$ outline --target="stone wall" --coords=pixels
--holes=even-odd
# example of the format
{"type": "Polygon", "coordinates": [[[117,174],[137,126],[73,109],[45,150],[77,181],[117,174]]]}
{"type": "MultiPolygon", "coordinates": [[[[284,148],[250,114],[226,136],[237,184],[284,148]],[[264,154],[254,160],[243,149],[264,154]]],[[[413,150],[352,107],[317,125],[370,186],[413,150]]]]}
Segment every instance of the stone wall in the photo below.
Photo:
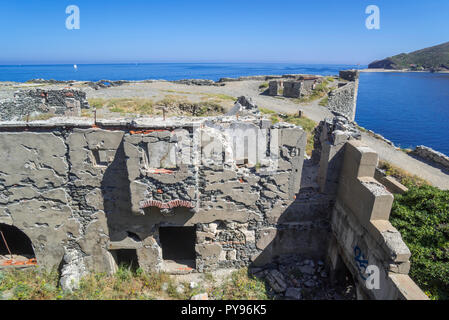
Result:
{"type": "Polygon", "coordinates": [[[269,121],[253,119],[206,118],[187,120],[100,121],[95,124],[89,120],[54,119],[46,121],[4,123],[0,124],[0,146],[4,151],[0,157],[0,223],[15,226],[29,237],[33,245],[38,264],[47,268],[64,265],[66,282],[74,273],[81,274],[88,271],[112,272],[117,268],[110,250],[135,249],[140,267],[153,271],[164,270],[159,232],[161,226],[194,226],[196,230],[196,269],[201,272],[218,268],[266,264],[279,256],[298,253],[323,258],[327,242],[318,231],[327,228],[321,220],[328,221],[329,202],[319,200],[308,202],[305,194],[300,192],[306,133],[299,127],[281,123],[272,126],[269,121]],[[257,146],[255,154],[245,148],[257,146]],[[256,132],[260,138],[252,140],[256,132]]]}
{"type": "Polygon", "coordinates": [[[295,98],[299,98],[301,97],[301,93],[302,83],[298,81],[284,81],[283,84],[283,95],[284,97],[295,98]]]}
{"type": "Polygon", "coordinates": [[[343,70],[339,71],[339,77],[344,80],[352,82],[354,82],[359,79],[360,75],[360,72],[357,70],[343,70]]]}
{"type": "Polygon", "coordinates": [[[315,81],[316,80],[296,80],[294,81],[284,81],[283,84],[283,95],[284,97],[295,98],[300,98],[307,95],[311,94],[313,90],[313,85],[315,81]]]}
{"type": "Polygon", "coordinates": [[[328,108],[336,114],[344,116],[350,120],[354,122],[356,111],[357,97],[358,93],[359,77],[359,72],[354,70],[349,70],[345,71],[340,71],[340,78],[350,81],[348,83],[330,92],[328,102],[328,108]]]}
{"type": "Polygon", "coordinates": [[[63,90],[45,90],[38,89],[34,90],[24,90],[16,92],[13,98],[0,101],[0,120],[4,121],[13,120],[25,120],[28,116],[33,117],[42,114],[46,114],[70,116],[80,116],[82,108],[89,108],[85,93],[80,90],[65,89],[63,90]]]}
{"type": "Polygon", "coordinates": [[[273,96],[282,95],[289,98],[299,98],[303,96],[308,95],[312,93],[314,89],[314,84],[317,84],[322,81],[322,77],[316,76],[290,75],[283,75],[281,79],[269,81],[268,95],[273,96]]]}
{"type": "Polygon", "coordinates": [[[281,81],[270,81],[269,84],[269,90],[268,94],[271,96],[275,96],[279,95],[281,89],[283,89],[283,82],[281,81]]]}
{"type": "Polygon", "coordinates": [[[449,157],[442,153],[425,146],[417,146],[413,152],[411,154],[425,160],[437,165],[437,166],[441,166],[446,169],[449,169],[449,157]]]}

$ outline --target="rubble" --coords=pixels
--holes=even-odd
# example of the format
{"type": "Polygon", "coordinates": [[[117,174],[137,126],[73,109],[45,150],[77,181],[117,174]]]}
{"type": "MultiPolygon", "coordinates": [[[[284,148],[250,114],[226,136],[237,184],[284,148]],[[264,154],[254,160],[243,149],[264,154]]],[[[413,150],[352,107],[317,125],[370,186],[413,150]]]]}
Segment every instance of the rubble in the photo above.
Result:
{"type": "Polygon", "coordinates": [[[262,115],[258,107],[253,103],[252,99],[244,96],[240,96],[235,104],[235,106],[225,115],[228,116],[232,116],[236,115],[244,117],[245,116],[254,116],[258,117],[262,115]]]}

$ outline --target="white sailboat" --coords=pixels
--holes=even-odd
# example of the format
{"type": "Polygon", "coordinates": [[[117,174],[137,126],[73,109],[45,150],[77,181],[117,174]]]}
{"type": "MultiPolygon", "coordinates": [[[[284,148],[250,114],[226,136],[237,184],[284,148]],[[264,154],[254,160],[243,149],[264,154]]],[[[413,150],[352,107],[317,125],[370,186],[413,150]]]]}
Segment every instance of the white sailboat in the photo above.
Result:
{"type": "Polygon", "coordinates": [[[76,71],[78,68],[78,67],[75,63],[74,66],[73,66],[76,71]]]}

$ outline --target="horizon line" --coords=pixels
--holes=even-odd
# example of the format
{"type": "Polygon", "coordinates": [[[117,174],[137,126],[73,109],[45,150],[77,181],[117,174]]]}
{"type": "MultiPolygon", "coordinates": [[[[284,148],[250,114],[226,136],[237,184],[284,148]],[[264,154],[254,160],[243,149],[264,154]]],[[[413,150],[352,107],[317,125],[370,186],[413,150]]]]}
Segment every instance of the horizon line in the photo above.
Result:
{"type": "Polygon", "coordinates": [[[316,63],[294,62],[227,62],[223,61],[201,62],[196,62],[188,61],[190,62],[178,61],[172,61],[168,62],[100,62],[78,63],[21,63],[10,63],[12,64],[4,63],[0,63],[0,67],[11,66],[58,66],[89,65],[135,65],[158,64],[285,64],[308,65],[337,65],[360,66],[365,66],[365,64],[343,63],[322,63],[314,62],[316,63]]]}

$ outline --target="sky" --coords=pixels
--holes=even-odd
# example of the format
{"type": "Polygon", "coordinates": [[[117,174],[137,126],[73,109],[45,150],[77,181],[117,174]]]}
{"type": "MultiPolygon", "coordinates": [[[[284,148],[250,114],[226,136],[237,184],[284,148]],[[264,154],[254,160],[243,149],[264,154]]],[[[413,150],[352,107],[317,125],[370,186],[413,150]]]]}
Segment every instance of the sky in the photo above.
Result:
{"type": "Polygon", "coordinates": [[[116,63],[173,62],[255,62],[329,64],[367,64],[373,61],[404,52],[408,52],[449,41],[449,1],[445,0],[339,0],[304,1],[300,0],[188,0],[120,0],[70,0],[26,0],[6,1],[0,3],[0,65],[15,64],[116,63]],[[80,10],[80,29],[70,30],[66,29],[66,7],[75,4],[80,10]],[[377,5],[380,11],[380,30],[366,29],[365,22],[369,15],[365,13],[367,5],[377,5]]]}

